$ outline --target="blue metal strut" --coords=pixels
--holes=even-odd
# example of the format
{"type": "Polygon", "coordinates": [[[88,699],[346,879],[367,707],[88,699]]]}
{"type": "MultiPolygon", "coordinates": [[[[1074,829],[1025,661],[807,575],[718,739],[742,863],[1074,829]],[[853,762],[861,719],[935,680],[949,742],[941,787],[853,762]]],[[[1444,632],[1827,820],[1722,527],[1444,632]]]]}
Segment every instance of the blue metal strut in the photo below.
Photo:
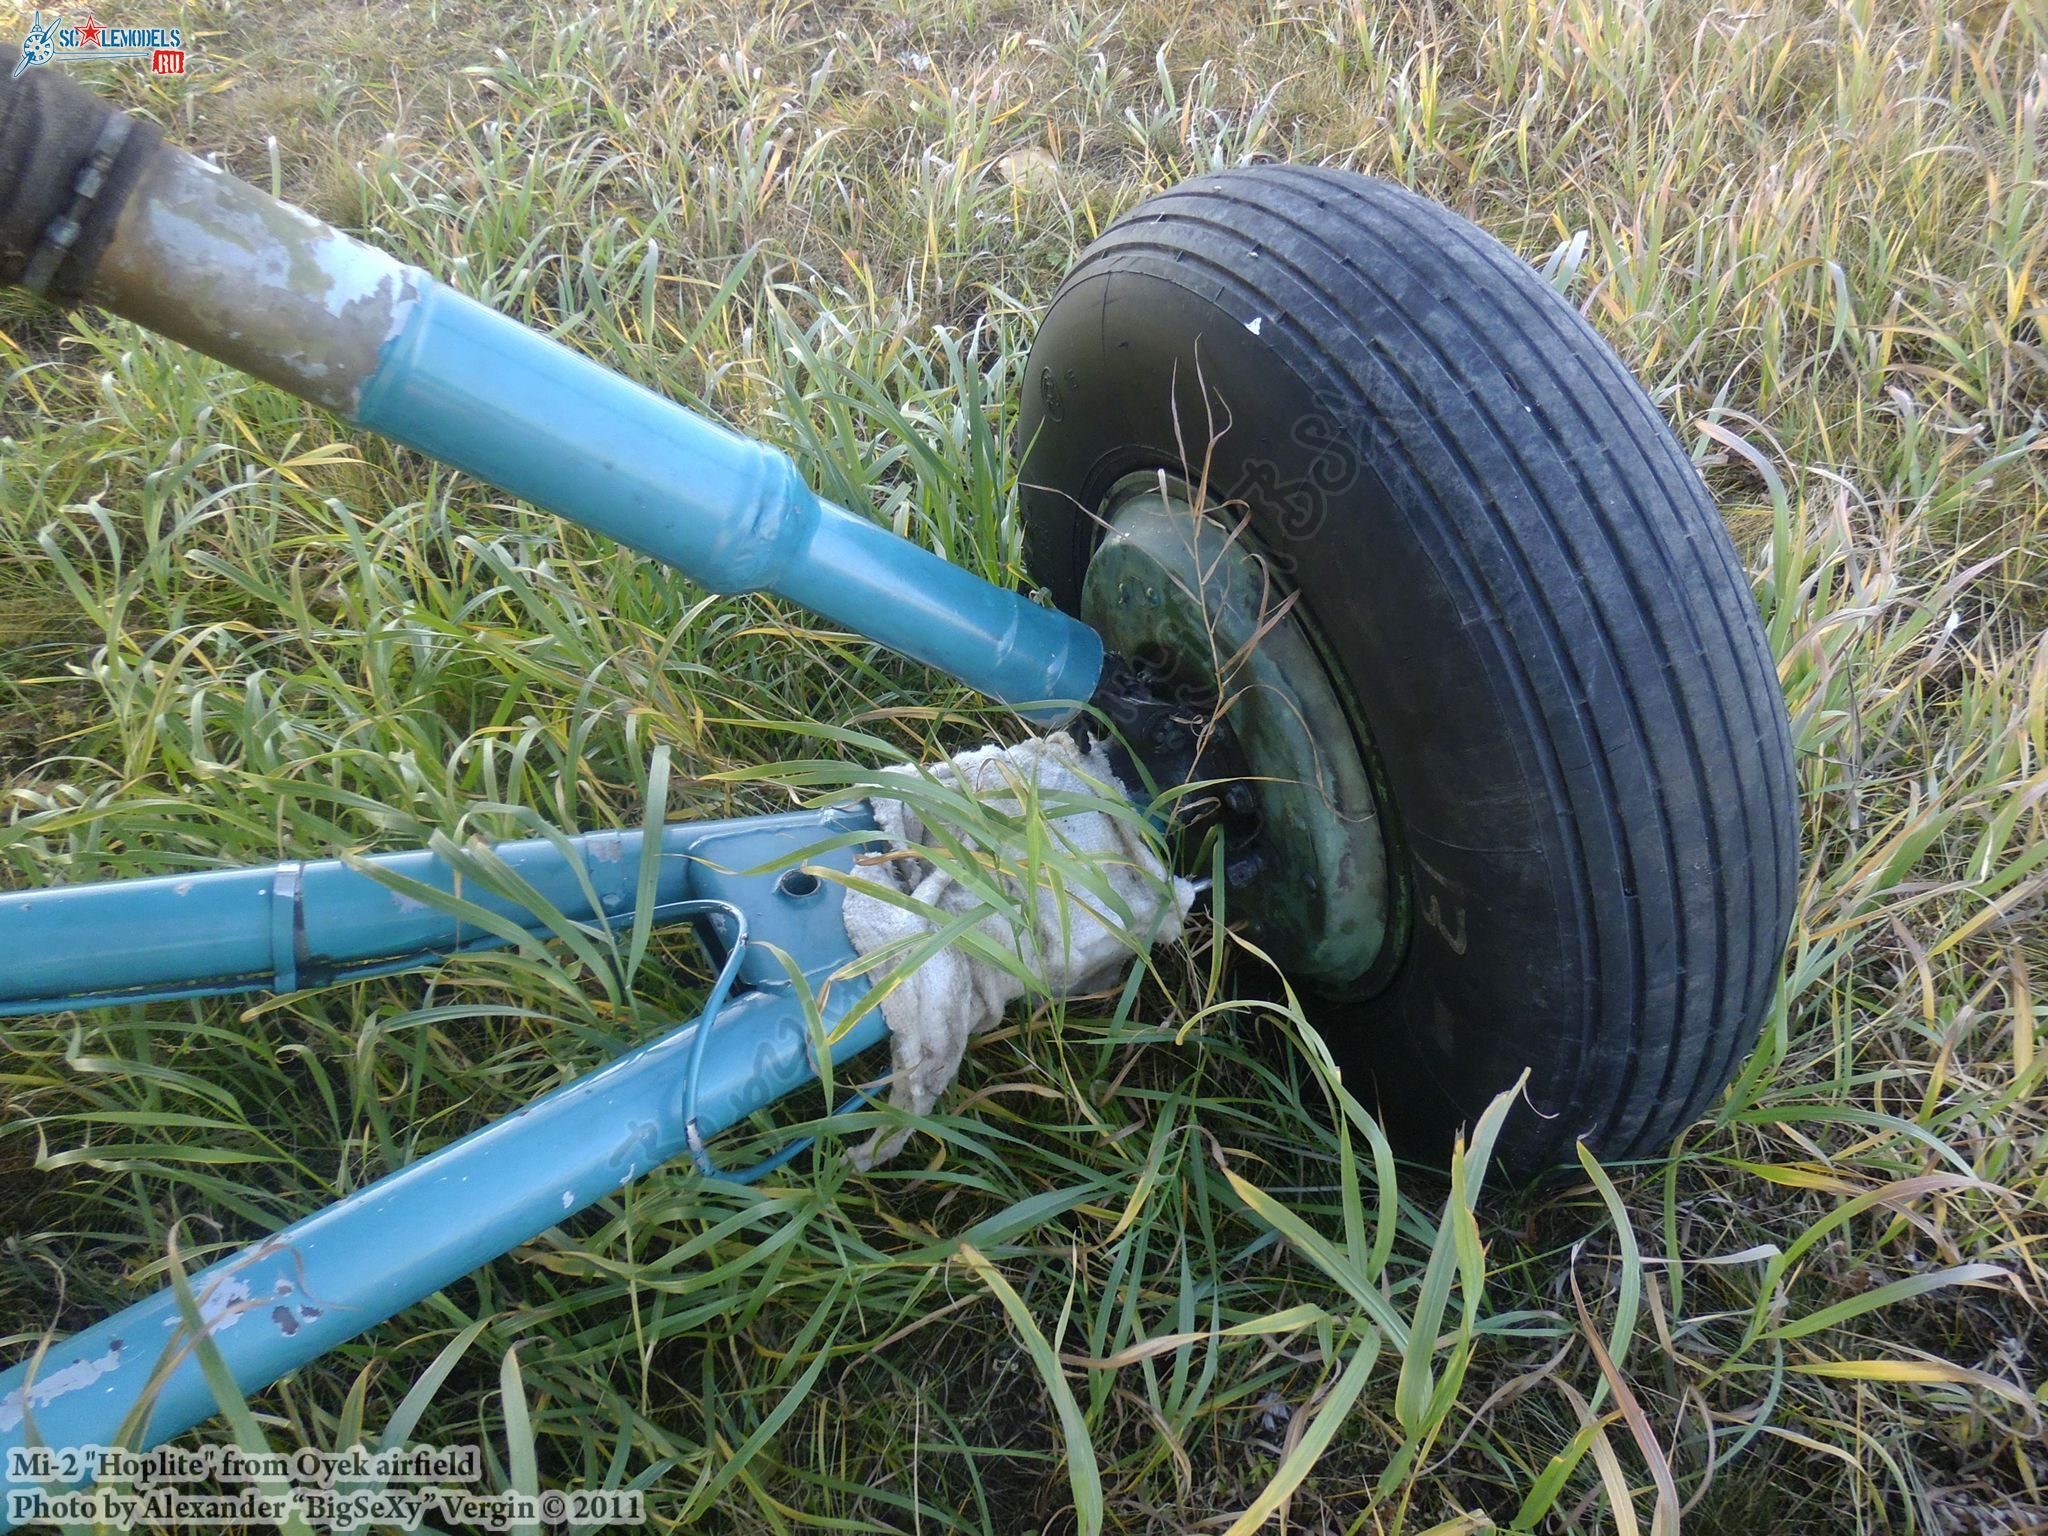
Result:
{"type": "MultiPolygon", "coordinates": [[[[835,1065],[882,1041],[887,1029],[877,1009],[838,1033],[866,991],[841,921],[842,885],[818,874],[786,879],[792,868],[849,874],[871,820],[861,807],[665,828],[660,902],[676,916],[709,916],[708,946],[735,938],[720,985],[733,988],[725,1005],[198,1273],[188,1283],[205,1325],[241,1392],[254,1392],[674,1158],[820,1076],[813,1040],[822,1038],[835,1065]],[[803,993],[813,993],[823,1036],[814,1036],[803,993]],[[780,956],[790,957],[804,984],[794,983],[780,956]]],[[[147,1404],[147,1422],[130,1446],[154,1446],[218,1412],[169,1288],[0,1374],[0,1494],[22,1489],[4,1478],[6,1452],[31,1445],[72,1448],[115,1444],[132,1412],[147,1404]]],[[[367,874],[335,866],[306,866],[309,932],[353,935],[354,951],[385,956],[424,936],[432,949],[448,949],[451,934],[391,902],[392,889],[367,874]]],[[[560,895],[563,913],[583,922],[603,920],[577,893],[584,883],[552,843],[501,845],[534,886],[560,895]]],[[[243,968],[239,991],[263,986],[271,908],[260,905],[229,921],[216,949],[222,964],[243,968]]],[[[127,912],[177,896],[160,881],[141,881],[10,896],[7,901],[66,899],[74,917],[100,898],[127,912]]],[[[405,855],[410,873],[452,885],[452,873],[432,855],[405,855]]],[[[0,996],[30,968],[11,955],[0,969],[0,996]]],[[[0,1531],[12,1528],[0,1499],[0,1531]]],[[[631,875],[637,856],[616,860],[631,875]]]]}
{"type": "Polygon", "coordinates": [[[1050,724],[1066,719],[1091,697],[1102,668],[1103,644],[1087,624],[964,570],[812,492],[787,455],[728,430],[182,151],[164,145],[101,256],[94,296],[117,312],[350,417],[362,425],[659,559],[717,592],[773,591],[1050,724]]]}

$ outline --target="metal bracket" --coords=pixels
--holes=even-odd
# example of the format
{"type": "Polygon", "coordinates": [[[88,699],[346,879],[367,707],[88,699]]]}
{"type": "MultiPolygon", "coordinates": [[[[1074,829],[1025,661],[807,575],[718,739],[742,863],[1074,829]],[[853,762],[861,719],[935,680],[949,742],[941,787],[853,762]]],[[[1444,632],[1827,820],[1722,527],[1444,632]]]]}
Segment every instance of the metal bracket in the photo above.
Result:
{"type": "MultiPolygon", "coordinates": [[[[866,988],[839,914],[845,878],[875,827],[864,806],[663,828],[655,916],[725,922],[712,953],[720,966],[703,1015],[191,1277],[188,1290],[240,1390],[251,1393],[685,1152],[716,1175],[706,1146],[717,1134],[818,1077],[813,1035],[821,1025],[835,1066],[884,1040],[888,1029],[878,1008],[853,1015],[866,988]],[[799,986],[775,952],[792,958],[799,986]]],[[[89,952],[104,943],[103,919],[154,911],[177,938],[178,903],[192,901],[199,879],[220,879],[208,906],[230,929],[213,935],[213,961],[242,976],[217,991],[305,980],[309,961],[353,953],[389,967],[394,947],[447,939],[447,919],[354,868],[326,862],[7,896],[10,922],[89,952]]],[[[213,1415],[218,1405],[194,1355],[175,1292],[163,1291],[0,1376],[0,1462],[16,1446],[112,1444],[137,1406],[151,1404],[141,1445],[155,1444],[213,1415]]],[[[532,887],[561,902],[588,888],[557,843],[538,839],[496,850],[532,887]]],[[[384,856],[414,881],[449,881],[453,873],[431,853],[384,856]]],[[[637,871],[642,833],[605,834],[607,860],[637,871]]],[[[0,997],[34,971],[0,955],[0,997]]],[[[751,1175],[785,1163],[799,1148],[785,1148],[751,1175]]],[[[21,1485],[0,1474],[0,1493],[21,1485]]]]}

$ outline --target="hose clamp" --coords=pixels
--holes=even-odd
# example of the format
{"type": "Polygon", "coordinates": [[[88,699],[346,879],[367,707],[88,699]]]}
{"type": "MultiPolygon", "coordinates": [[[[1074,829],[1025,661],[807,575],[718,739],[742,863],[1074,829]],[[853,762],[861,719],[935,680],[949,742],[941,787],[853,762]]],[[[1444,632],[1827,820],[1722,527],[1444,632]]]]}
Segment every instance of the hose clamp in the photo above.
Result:
{"type": "Polygon", "coordinates": [[[65,213],[52,220],[45,228],[21,280],[21,286],[40,297],[72,251],[130,132],[131,122],[124,114],[111,113],[104,121],[93,150],[73,181],[73,200],[65,213]]]}
{"type": "Polygon", "coordinates": [[[305,958],[303,890],[304,862],[280,865],[275,871],[270,894],[270,955],[273,974],[272,989],[281,994],[300,990],[302,962],[305,958]]]}

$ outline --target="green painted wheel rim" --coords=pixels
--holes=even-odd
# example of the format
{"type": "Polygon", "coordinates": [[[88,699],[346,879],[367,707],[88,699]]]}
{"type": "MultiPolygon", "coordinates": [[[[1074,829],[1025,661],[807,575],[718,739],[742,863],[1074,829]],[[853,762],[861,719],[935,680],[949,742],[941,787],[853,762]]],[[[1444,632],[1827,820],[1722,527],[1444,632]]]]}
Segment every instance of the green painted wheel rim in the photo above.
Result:
{"type": "Polygon", "coordinates": [[[1245,933],[1294,979],[1331,986],[1357,982],[1386,948],[1391,903],[1386,842],[1357,718],[1324,662],[1309,622],[1279,581],[1248,527],[1199,513],[1180,485],[1149,471],[1120,481],[1106,498],[1102,515],[1108,530],[1086,571],[1080,611],[1112,651],[1146,668],[1156,681],[1227,720],[1250,769],[1246,783],[1256,803],[1263,857],[1252,873],[1231,885],[1229,915],[1246,919],[1245,933]]]}

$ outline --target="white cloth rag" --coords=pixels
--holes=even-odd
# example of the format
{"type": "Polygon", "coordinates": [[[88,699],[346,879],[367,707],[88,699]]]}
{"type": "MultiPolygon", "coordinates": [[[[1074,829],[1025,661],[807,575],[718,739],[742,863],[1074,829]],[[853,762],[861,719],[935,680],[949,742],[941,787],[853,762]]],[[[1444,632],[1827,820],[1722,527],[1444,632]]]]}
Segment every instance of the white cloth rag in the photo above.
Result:
{"type": "MultiPolygon", "coordinates": [[[[1017,957],[1036,985],[955,941],[931,955],[884,997],[881,1008],[892,1035],[891,1104],[915,1115],[928,1113],[959,1071],[969,1038],[995,1025],[1010,1002],[1030,992],[1063,999],[1105,986],[1147,946],[1178,937],[1196,891],[1188,880],[1172,877],[1146,840],[1136,817],[1061,802],[1061,797],[1121,800],[1124,794],[1100,745],[1085,753],[1063,731],[1008,747],[985,746],[924,770],[906,767],[888,771],[971,792],[982,807],[1006,818],[995,840],[984,820],[969,828],[945,821],[945,838],[935,837],[924,816],[944,820],[932,806],[874,796],[870,808],[894,855],[863,866],[857,873],[910,899],[910,907],[850,886],[843,903],[845,929],[857,954],[879,956],[869,974],[879,980],[908,960],[917,943],[945,923],[988,905],[958,874],[923,856],[952,842],[987,857],[1009,901],[975,926],[989,944],[1017,957]],[[1129,915],[1128,922],[1095,892],[1070,881],[1058,893],[1041,879],[1027,906],[1019,875],[1028,867],[1019,817],[1028,798],[1043,808],[1047,846],[1084,861],[1129,915]]],[[[878,1131],[854,1156],[861,1167],[895,1157],[912,1133],[905,1127],[886,1136],[878,1131]]]]}

